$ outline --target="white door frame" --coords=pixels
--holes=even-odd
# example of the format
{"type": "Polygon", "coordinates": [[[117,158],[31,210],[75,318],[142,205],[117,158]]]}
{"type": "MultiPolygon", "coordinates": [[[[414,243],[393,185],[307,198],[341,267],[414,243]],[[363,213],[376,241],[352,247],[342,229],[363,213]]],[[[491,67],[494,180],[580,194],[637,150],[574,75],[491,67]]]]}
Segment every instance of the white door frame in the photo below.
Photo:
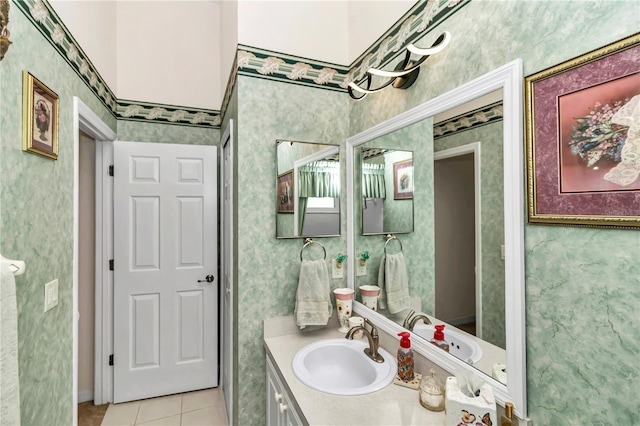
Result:
{"type": "Polygon", "coordinates": [[[474,154],[474,178],[475,234],[475,262],[476,326],[476,337],[482,338],[482,238],[482,231],[481,227],[482,223],[481,216],[481,142],[475,142],[457,147],[434,152],[434,161],[455,157],[472,153],[474,154]]]}
{"type": "MultiPolygon", "coordinates": [[[[72,414],[72,425],[77,426],[77,415],[78,393],[77,383],[78,377],[78,322],[79,318],[78,303],[78,275],[79,253],[79,162],[80,130],[99,142],[106,142],[115,140],[117,135],[85,104],[77,97],[73,96],[73,103],[74,171],[73,204],[73,265],[72,282],[73,302],[72,313],[73,354],[72,367],[72,414]]],[[[96,203],[96,231],[102,219],[101,215],[102,211],[96,203]]],[[[107,144],[98,143],[95,150],[98,152],[100,147],[107,144]]],[[[96,276],[98,273],[100,264],[96,262],[96,276]]],[[[96,260],[98,260],[98,246],[96,252],[96,260]]],[[[94,390],[94,399],[97,396],[94,390]]]]}
{"type": "Polygon", "coordinates": [[[220,385],[223,391],[224,406],[228,424],[233,424],[233,408],[234,402],[233,394],[234,390],[233,381],[234,374],[233,337],[234,311],[233,307],[234,303],[233,285],[234,243],[233,235],[234,229],[233,214],[225,217],[225,198],[224,181],[226,172],[224,158],[226,145],[230,151],[231,163],[229,173],[229,186],[231,194],[229,198],[229,211],[233,212],[233,190],[234,186],[233,171],[234,148],[233,143],[234,134],[233,130],[234,120],[230,119],[220,139],[220,189],[219,194],[220,200],[220,259],[219,284],[220,292],[219,301],[221,322],[220,345],[221,349],[220,378],[220,385]],[[224,304],[226,300],[225,289],[226,284],[224,274],[224,270],[227,260],[230,265],[228,280],[231,284],[229,295],[228,319],[224,317],[224,304]],[[227,247],[222,233],[226,227],[232,234],[227,247]],[[224,374],[228,374],[229,379],[229,389],[225,389],[224,374]],[[231,347],[224,347],[226,335],[232,340],[226,343],[231,347]],[[230,354],[230,360],[227,359],[226,353],[230,354]],[[232,401],[228,405],[227,401],[232,401]]]}

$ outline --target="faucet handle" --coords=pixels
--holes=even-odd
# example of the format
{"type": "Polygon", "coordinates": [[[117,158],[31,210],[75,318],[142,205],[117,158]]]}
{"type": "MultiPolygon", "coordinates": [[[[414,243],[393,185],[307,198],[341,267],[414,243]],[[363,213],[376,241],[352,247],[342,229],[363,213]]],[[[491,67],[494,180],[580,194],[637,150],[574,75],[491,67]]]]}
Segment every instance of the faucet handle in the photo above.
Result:
{"type": "Polygon", "coordinates": [[[409,328],[409,325],[414,314],[415,314],[415,310],[411,309],[408,314],[405,318],[403,323],[403,327],[405,328],[409,328]]]}
{"type": "Polygon", "coordinates": [[[371,328],[371,332],[370,332],[372,337],[378,337],[378,331],[376,327],[368,318],[364,318],[365,325],[366,324],[368,324],[371,328]]]}

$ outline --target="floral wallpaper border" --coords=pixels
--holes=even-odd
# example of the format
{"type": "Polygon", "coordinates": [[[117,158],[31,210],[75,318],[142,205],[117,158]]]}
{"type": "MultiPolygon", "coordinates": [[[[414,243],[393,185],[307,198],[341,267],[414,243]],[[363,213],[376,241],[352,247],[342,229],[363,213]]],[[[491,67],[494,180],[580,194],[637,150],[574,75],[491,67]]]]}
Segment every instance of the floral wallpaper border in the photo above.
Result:
{"type": "Polygon", "coordinates": [[[345,91],[349,82],[348,67],[308,59],[265,50],[245,45],[239,45],[236,58],[238,74],[275,80],[280,80],[301,85],[312,86],[324,89],[345,91]]]}
{"type": "Polygon", "coordinates": [[[466,130],[503,119],[503,103],[500,101],[494,103],[438,123],[434,124],[434,139],[445,136],[448,136],[460,131],[466,130]]]}
{"type": "Polygon", "coordinates": [[[138,121],[157,122],[197,127],[220,128],[220,111],[187,107],[117,99],[95,67],[48,2],[44,0],[15,0],[14,4],[34,25],[46,39],[58,52],[91,90],[117,119],[138,121]]]}

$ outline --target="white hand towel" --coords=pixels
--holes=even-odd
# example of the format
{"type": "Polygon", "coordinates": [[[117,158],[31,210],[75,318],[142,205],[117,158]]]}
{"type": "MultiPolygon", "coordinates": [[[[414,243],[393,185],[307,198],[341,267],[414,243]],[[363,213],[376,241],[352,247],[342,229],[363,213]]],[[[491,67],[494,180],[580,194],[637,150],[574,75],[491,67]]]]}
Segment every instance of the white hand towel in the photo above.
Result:
{"type": "Polygon", "coordinates": [[[301,264],[298,287],[296,296],[295,315],[297,325],[302,329],[308,326],[326,326],[331,316],[333,307],[332,306],[330,296],[330,286],[327,266],[325,260],[303,260],[301,264]]]}
{"type": "Polygon", "coordinates": [[[6,262],[0,262],[0,307],[1,329],[2,343],[0,349],[0,417],[2,424],[11,425],[20,425],[20,398],[18,368],[18,347],[16,289],[14,276],[6,262]]]}
{"type": "Polygon", "coordinates": [[[384,279],[386,302],[390,314],[395,314],[409,307],[410,301],[408,287],[408,278],[406,269],[405,258],[401,252],[396,254],[387,254],[385,259],[384,274],[384,279]]]}
{"type": "Polygon", "coordinates": [[[380,287],[380,294],[378,300],[378,309],[387,309],[386,297],[385,274],[385,268],[386,258],[383,256],[380,261],[378,276],[378,287],[380,287]]]}

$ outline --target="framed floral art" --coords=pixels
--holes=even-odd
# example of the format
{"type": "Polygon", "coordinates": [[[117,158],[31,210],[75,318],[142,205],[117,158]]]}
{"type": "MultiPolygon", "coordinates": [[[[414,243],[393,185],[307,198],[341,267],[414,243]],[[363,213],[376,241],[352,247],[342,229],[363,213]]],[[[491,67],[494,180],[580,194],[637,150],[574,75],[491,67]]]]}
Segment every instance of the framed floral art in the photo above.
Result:
{"type": "Polygon", "coordinates": [[[393,163],[394,191],[394,200],[409,199],[413,198],[414,185],[413,178],[413,163],[412,159],[409,159],[393,163]]]}
{"type": "Polygon", "coordinates": [[[535,223],[603,227],[640,228],[640,33],[525,78],[527,191],[528,222],[535,223]]]}
{"type": "Polygon", "coordinates": [[[23,150],[44,156],[53,159],[57,159],[58,155],[58,133],[59,99],[58,95],[27,71],[23,71],[23,150]]]}

